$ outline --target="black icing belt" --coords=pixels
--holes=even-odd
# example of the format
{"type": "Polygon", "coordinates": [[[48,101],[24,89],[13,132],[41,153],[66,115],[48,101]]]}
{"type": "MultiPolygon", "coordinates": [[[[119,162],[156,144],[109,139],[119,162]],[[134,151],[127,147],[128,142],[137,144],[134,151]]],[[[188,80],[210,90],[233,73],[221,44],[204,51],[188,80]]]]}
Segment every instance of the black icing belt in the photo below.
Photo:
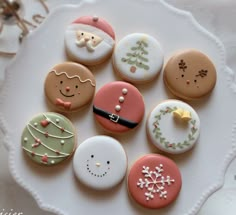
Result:
{"type": "Polygon", "coordinates": [[[121,125],[125,126],[129,128],[133,128],[137,126],[139,124],[125,119],[115,114],[105,111],[94,106],[93,107],[93,112],[98,115],[103,117],[115,123],[117,123],[121,125]]]}

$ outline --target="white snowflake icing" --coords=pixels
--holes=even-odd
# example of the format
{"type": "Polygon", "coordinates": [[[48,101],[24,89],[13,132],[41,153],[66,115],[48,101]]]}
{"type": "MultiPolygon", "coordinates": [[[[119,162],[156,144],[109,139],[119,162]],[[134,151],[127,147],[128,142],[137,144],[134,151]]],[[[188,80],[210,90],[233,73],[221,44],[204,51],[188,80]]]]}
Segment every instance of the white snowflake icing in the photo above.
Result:
{"type": "Polygon", "coordinates": [[[145,194],[147,202],[148,201],[151,199],[154,199],[154,195],[157,194],[159,194],[159,196],[162,200],[162,198],[167,199],[167,191],[165,190],[165,186],[171,186],[171,184],[175,182],[175,180],[170,178],[170,176],[168,176],[164,177],[162,174],[164,171],[163,166],[161,163],[160,165],[155,167],[155,171],[149,171],[150,168],[145,166],[143,166],[143,168],[142,173],[143,173],[145,178],[144,179],[140,178],[137,183],[137,186],[141,188],[141,189],[145,188],[146,190],[145,194]]]}

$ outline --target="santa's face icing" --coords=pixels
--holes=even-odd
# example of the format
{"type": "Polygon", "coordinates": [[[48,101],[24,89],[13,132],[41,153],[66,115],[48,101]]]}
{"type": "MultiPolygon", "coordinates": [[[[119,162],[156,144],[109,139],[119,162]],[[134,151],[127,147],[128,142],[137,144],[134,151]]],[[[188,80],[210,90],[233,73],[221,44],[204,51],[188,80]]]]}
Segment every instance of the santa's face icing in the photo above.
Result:
{"type": "Polygon", "coordinates": [[[46,95],[50,102],[56,109],[65,112],[71,111],[75,111],[80,108],[89,103],[93,96],[95,89],[95,84],[93,76],[88,69],[80,65],[72,63],[66,63],[67,67],[65,64],[57,65],[48,75],[45,82],[45,91],[46,95]],[[77,71],[73,69],[77,69],[77,71]]]}
{"type": "Polygon", "coordinates": [[[87,50],[90,51],[94,51],[97,46],[102,40],[102,38],[94,34],[84,31],[82,31],[78,30],[77,33],[77,39],[76,43],[78,47],[85,47],[83,46],[87,47],[87,50]]]}
{"type": "Polygon", "coordinates": [[[65,35],[65,45],[68,56],[74,60],[78,62],[82,63],[86,65],[95,65],[101,63],[107,59],[112,53],[115,42],[114,43],[115,37],[114,32],[110,25],[104,20],[97,17],[93,17],[87,16],[85,17],[81,17],[76,20],[68,26],[65,35]]]}
{"type": "Polygon", "coordinates": [[[110,188],[114,186],[122,180],[126,172],[127,164],[127,160],[126,155],[123,148],[118,141],[110,137],[106,136],[95,136],[86,140],[80,145],[76,151],[74,158],[73,164],[75,173],[79,180],[86,185],[92,188],[99,189],[106,189],[110,188]]]}

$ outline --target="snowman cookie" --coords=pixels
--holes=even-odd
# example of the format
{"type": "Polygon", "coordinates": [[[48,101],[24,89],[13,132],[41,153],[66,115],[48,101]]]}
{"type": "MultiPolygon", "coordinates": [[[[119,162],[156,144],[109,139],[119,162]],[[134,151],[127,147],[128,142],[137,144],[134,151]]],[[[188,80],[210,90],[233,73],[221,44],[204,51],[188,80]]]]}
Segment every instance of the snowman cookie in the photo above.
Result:
{"type": "Polygon", "coordinates": [[[140,93],[137,88],[130,84],[125,82],[119,81],[111,82],[103,86],[97,93],[94,98],[93,111],[95,115],[96,120],[98,121],[100,125],[108,131],[115,133],[119,133],[126,132],[136,127],[141,121],[143,117],[145,108],[143,99],[140,93]]]}
{"type": "Polygon", "coordinates": [[[151,112],[147,120],[147,134],[151,142],[158,148],[163,151],[173,154],[179,154],[187,151],[191,149],[195,144],[199,136],[200,132],[200,120],[197,113],[192,107],[185,103],[181,101],[177,100],[166,100],[155,107],[151,112]]]}
{"type": "Polygon", "coordinates": [[[94,65],[99,64],[103,62],[111,56],[115,43],[115,34],[110,24],[102,18],[95,16],[84,16],[77,19],[67,27],[65,34],[65,47],[69,57],[74,60],[80,63],[87,65],[94,65]]]}
{"type": "Polygon", "coordinates": [[[216,82],[217,76],[215,67],[213,63],[209,58],[209,57],[199,51],[189,49],[191,50],[184,50],[177,53],[172,57],[168,61],[164,69],[164,81],[169,90],[175,95],[179,97],[187,100],[191,100],[198,99],[210,93],[214,89],[216,82]]]}
{"type": "Polygon", "coordinates": [[[67,118],[62,115],[51,112],[43,113],[36,116],[29,121],[23,131],[21,141],[23,151],[35,162],[42,165],[49,166],[57,164],[63,161],[72,155],[75,149],[76,145],[76,135],[74,127],[71,122],[67,118]]]}
{"type": "Polygon", "coordinates": [[[57,65],[53,67],[47,76],[45,82],[45,93],[46,97],[55,110],[62,112],[73,112],[78,110],[82,108],[91,102],[93,98],[95,91],[95,79],[92,73],[87,68],[80,64],[70,62],[66,62],[57,65]]]}
{"type": "Polygon", "coordinates": [[[73,166],[75,174],[81,183],[91,188],[99,190],[104,190],[109,189],[115,186],[122,181],[126,173],[127,165],[127,159],[126,154],[123,148],[119,142],[113,138],[106,136],[95,136],[86,140],[80,144],[75,153],[73,161],[73,166]]]}
{"type": "Polygon", "coordinates": [[[132,166],[128,175],[128,182],[127,180],[129,194],[136,202],[144,207],[152,209],[157,209],[165,207],[175,201],[181,189],[182,183],[181,175],[178,167],[173,161],[168,158],[158,154],[148,154],[138,159],[132,166]]]}
{"type": "Polygon", "coordinates": [[[159,43],[156,39],[149,35],[141,33],[135,33],[126,36],[120,41],[118,43],[115,48],[113,56],[113,65],[118,74],[125,80],[134,83],[138,83],[142,84],[152,80],[158,75],[162,68],[164,59],[164,55],[161,47],[159,43]]]}

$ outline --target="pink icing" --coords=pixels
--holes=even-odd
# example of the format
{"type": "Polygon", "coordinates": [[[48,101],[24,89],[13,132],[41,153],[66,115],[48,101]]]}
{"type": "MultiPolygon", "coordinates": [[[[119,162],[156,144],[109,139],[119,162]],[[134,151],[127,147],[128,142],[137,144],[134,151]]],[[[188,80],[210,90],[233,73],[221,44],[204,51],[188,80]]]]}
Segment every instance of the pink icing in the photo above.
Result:
{"type": "MultiPolygon", "coordinates": [[[[114,82],[111,82],[102,87],[98,92],[95,97],[94,102],[94,106],[106,111],[116,114],[125,119],[134,122],[138,123],[142,120],[144,113],[145,108],[143,99],[140,93],[137,88],[130,84],[125,82],[118,81],[114,82]],[[126,95],[123,95],[122,92],[123,89],[127,89],[128,91],[126,95]],[[121,108],[120,111],[116,111],[115,108],[118,104],[121,108]],[[120,97],[124,97],[124,101],[122,103],[118,101],[120,97]]],[[[130,128],[124,126],[113,122],[107,119],[95,114],[96,119],[105,129],[115,133],[124,132],[128,131],[130,128]]]]}
{"type": "Polygon", "coordinates": [[[79,18],[74,21],[73,23],[80,24],[90,25],[95,27],[98,28],[103,31],[109,35],[115,40],[115,34],[113,30],[113,29],[108,22],[103,19],[99,17],[98,20],[96,18],[95,20],[93,16],[83,16],[79,18]]]}
{"type": "MultiPolygon", "coordinates": [[[[177,197],[181,189],[182,183],[181,175],[179,170],[177,166],[173,161],[168,158],[161,155],[155,154],[149,154],[142,157],[134,163],[129,173],[128,178],[128,188],[130,194],[136,202],[143,206],[147,208],[156,209],[164,207],[168,205],[174,201],[177,197]],[[169,185],[165,185],[164,190],[168,191],[167,192],[167,198],[160,198],[159,195],[161,193],[154,193],[154,198],[147,200],[145,194],[148,190],[144,187],[142,190],[137,184],[140,178],[145,179],[144,175],[142,172],[144,166],[149,168],[150,171],[155,171],[155,168],[162,164],[164,172],[160,172],[165,179],[168,176],[175,181],[169,185]]],[[[155,177],[153,173],[151,177],[155,177]]],[[[161,177],[157,178],[161,180],[161,177]]]]}

